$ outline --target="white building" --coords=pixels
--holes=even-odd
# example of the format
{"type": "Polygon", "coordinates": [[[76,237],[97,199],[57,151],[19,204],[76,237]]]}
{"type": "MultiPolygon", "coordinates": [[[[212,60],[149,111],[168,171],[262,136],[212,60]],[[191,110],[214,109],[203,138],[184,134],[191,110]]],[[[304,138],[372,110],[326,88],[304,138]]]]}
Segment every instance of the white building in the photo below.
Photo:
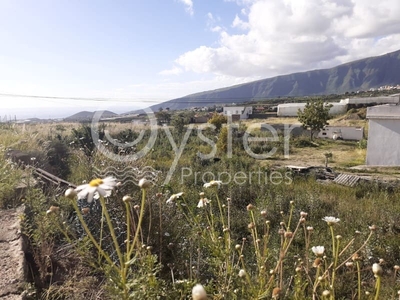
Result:
{"type": "Polygon", "coordinates": [[[359,141],[363,139],[364,135],[364,131],[363,127],[345,126],[330,126],[328,125],[323,128],[318,134],[318,138],[334,139],[335,140],[339,139],[359,141]]]}
{"type": "MultiPolygon", "coordinates": [[[[329,112],[330,116],[338,115],[346,113],[349,107],[361,106],[365,105],[384,104],[395,104],[399,103],[400,98],[400,94],[395,94],[390,96],[374,97],[349,98],[340,100],[340,102],[334,102],[326,103],[332,105],[332,106],[329,112]]],[[[303,110],[306,104],[307,103],[288,103],[286,104],[279,104],[277,110],[277,115],[284,117],[296,117],[297,115],[298,109],[303,110]]]]}
{"type": "Polygon", "coordinates": [[[249,117],[253,112],[253,107],[249,106],[246,107],[242,106],[233,106],[231,107],[225,107],[223,108],[223,112],[224,116],[229,116],[227,115],[234,116],[240,116],[240,119],[248,119],[249,117]]]}
{"type": "Polygon", "coordinates": [[[367,108],[367,118],[369,121],[366,165],[383,166],[400,166],[400,106],[391,104],[386,105],[381,105],[367,108]]]}
{"type": "Polygon", "coordinates": [[[395,95],[376,97],[370,97],[352,98],[348,98],[340,101],[340,103],[343,103],[353,105],[358,105],[377,104],[375,105],[384,104],[395,104],[399,103],[399,94],[393,94],[395,95]]]}
{"type": "MultiPolygon", "coordinates": [[[[297,117],[297,113],[299,109],[302,111],[306,105],[306,103],[288,103],[286,104],[279,104],[277,110],[277,116],[284,117],[297,117]]],[[[332,105],[329,112],[330,115],[337,115],[346,113],[347,109],[347,104],[345,103],[339,102],[336,102],[332,103],[328,103],[326,104],[332,105]]]]}

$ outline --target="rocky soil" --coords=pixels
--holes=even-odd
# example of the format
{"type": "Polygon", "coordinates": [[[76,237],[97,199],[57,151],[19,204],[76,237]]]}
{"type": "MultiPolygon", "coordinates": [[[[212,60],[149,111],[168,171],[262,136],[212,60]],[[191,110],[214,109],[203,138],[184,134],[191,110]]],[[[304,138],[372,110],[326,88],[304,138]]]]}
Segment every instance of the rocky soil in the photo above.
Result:
{"type": "Polygon", "coordinates": [[[7,210],[0,210],[0,299],[15,300],[25,299],[24,298],[25,281],[27,272],[27,265],[25,259],[26,244],[21,234],[20,223],[20,217],[23,213],[25,207],[18,207],[20,208],[7,210]]]}

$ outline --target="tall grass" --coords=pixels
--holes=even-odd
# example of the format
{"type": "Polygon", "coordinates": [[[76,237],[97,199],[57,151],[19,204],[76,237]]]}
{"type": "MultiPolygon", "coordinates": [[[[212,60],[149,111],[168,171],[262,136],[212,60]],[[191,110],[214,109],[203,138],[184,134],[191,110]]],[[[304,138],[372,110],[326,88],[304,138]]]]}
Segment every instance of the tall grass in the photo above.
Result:
{"type": "MultiPolygon", "coordinates": [[[[64,191],[59,189],[29,189],[25,196],[28,213],[24,220],[34,256],[38,289],[45,299],[69,299],[74,292],[82,298],[125,299],[190,299],[192,286],[203,284],[209,299],[361,299],[371,299],[378,296],[382,299],[393,299],[400,288],[398,277],[400,246],[398,239],[400,205],[397,200],[398,188],[385,188],[380,185],[366,184],[352,188],[331,184],[321,184],[311,177],[287,177],[286,171],[266,166],[246,155],[240,142],[236,141],[231,159],[219,151],[219,161],[196,159],[196,151],[201,148],[205,152],[210,150],[207,145],[198,140],[195,132],[189,137],[187,149],[177,163],[177,170],[168,185],[162,185],[175,155],[166,135],[160,133],[154,149],[139,162],[129,163],[132,167],[150,165],[161,171],[158,183],[145,191],[134,185],[122,182],[109,197],[96,200],[91,204],[62,196],[64,191]],[[182,178],[180,169],[190,167],[201,174],[224,172],[231,174],[241,171],[248,175],[244,183],[227,182],[227,177],[222,177],[223,184],[214,183],[208,188],[203,184],[213,178],[189,176],[182,178]],[[271,180],[271,172],[278,172],[284,180],[275,185],[271,180]],[[328,215],[341,220],[331,225],[322,219],[328,215]],[[376,263],[383,269],[378,275],[371,268],[376,263]]],[[[71,146],[69,161],[71,172],[67,179],[77,185],[94,179],[96,169],[104,169],[108,166],[126,167],[122,164],[106,158],[96,151],[89,157],[85,152],[71,146]]],[[[41,149],[44,140],[55,139],[61,132],[63,139],[73,141],[69,129],[46,129],[42,136],[36,128],[4,128],[0,136],[5,146],[18,142],[18,138],[35,136],[34,149],[41,149]]],[[[21,169],[15,167],[15,177],[2,178],[10,192],[20,180],[21,169]]],[[[335,146],[328,142],[323,148],[325,152],[335,146]]],[[[218,139],[214,132],[206,132],[210,139],[218,139]]],[[[179,136],[174,134],[175,141],[179,142],[179,136]]],[[[20,149],[28,149],[23,143],[20,149]]]]}

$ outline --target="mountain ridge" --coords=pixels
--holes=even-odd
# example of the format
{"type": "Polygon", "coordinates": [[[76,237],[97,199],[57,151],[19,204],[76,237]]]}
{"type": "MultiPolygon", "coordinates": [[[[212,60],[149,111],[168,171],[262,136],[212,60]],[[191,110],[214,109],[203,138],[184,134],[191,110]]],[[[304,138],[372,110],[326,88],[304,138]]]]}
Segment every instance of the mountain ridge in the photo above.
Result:
{"type": "MultiPolygon", "coordinates": [[[[94,116],[97,111],[81,111],[79,112],[74,114],[66,118],[64,118],[64,121],[87,121],[92,120],[94,116]]],[[[107,110],[103,111],[102,112],[101,118],[110,118],[118,116],[119,115],[115,113],[107,110]]]]}
{"type": "Polygon", "coordinates": [[[283,97],[311,96],[335,94],[342,94],[359,90],[367,90],[387,85],[395,85],[400,84],[400,62],[400,49],[383,55],[364,58],[342,64],[335,67],[323,69],[319,69],[282,75],[213,90],[200,92],[173,99],[150,107],[154,111],[167,107],[172,110],[183,109],[198,106],[207,106],[211,104],[219,104],[242,103],[257,99],[283,97]]]}

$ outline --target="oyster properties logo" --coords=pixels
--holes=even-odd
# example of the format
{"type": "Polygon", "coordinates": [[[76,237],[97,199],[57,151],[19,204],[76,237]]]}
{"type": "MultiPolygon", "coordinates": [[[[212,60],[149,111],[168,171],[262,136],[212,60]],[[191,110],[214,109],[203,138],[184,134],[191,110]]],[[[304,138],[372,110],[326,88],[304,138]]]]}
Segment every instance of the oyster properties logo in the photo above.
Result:
{"type": "Polygon", "coordinates": [[[130,167],[130,166],[123,168],[117,168],[113,166],[110,166],[103,169],[99,169],[94,166],[94,172],[95,176],[99,178],[103,178],[108,176],[112,176],[125,183],[123,184],[131,183],[138,186],[140,179],[145,178],[149,181],[153,183],[154,186],[157,183],[159,174],[160,172],[149,166],[146,166],[140,169],[141,168],[130,167]]]}
{"type": "MultiPolygon", "coordinates": [[[[122,155],[116,154],[103,145],[99,137],[99,130],[98,130],[101,117],[104,111],[96,111],[93,117],[91,125],[91,133],[93,141],[96,146],[101,153],[107,157],[115,161],[123,162],[127,162],[136,161],[147,154],[153,147],[156,141],[158,131],[157,120],[154,113],[150,108],[144,109],[148,117],[150,124],[150,128],[151,132],[150,137],[145,147],[138,152],[132,154],[126,155],[122,155]]],[[[136,146],[143,138],[145,134],[145,130],[142,130],[139,135],[138,138],[131,142],[127,143],[121,143],[115,139],[110,136],[108,130],[105,130],[105,137],[108,143],[121,148],[124,149],[130,148],[136,146]]]]}
{"type": "MultiPolygon", "coordinates": [[[[168,126],[158,126],[157,119],[154,113],[150,108],[142,109],[146,113],[148,121],[146,128],[141,130],[138,137],[133,141],[127,141],[123,143],[113,138],[110,134],[108,130],[104,131],[106,141],[100,139],[99,135],[100,121],[103,111],[97,111],[92,119],[91,128],[92,139],[97,148],[102,154],[111,159],[118,162],[131,162],[136,161],[148,154],[154,147],[158,134],[159,129],[164,131],[175,154],[173,161],[165,179],[164,184],[168,184],[176,170],[179,161],[187,144],[188,139],[194,130],[197,130],[197,137],[212,148],[208,154],[199,152],[196,154],[201,160],[213,159],[217,152],[217,146],[215,142],[204,135],[203,131],[209,128],[213,129],[217,128],[213,124],[207,123],[196,126],[192,124],[187,125],[185,134],[180,142],[179,147],[168,126]],[[150,130],[150,135],[146,145],[137,152],[127,151],[121,151],[122,154],[117,154],[113,152],[110,146],[106,146],[106,144],[114,146],[124,150],[130,150],[141,142],[145,135],[146,130],[150,130]]],[[[250,124],[247,128],[242,139],[243,147],[248,155],[258,160],[270,158],[276,153],[278,148],[274,147],[267,153],[256,153],[251,149],[250,144],[254,142],[278,142],[279,138],[277,130],[272,126],[268,124],[250,124]],[[260,126],[263,131],[269,133],[269,136],[255,137],[255,130],[259,130],[260,126]]],[[[227,149],[226,156],[231,159],[233,152],[232,146],[233,138],[233,129],[238,129],[239,125],[233,123],[231,115],[227,115],[227,149]]],[[[284,124],[283,150],[285,159],[289,157],[289,140],[291,131],[295,128],[295,125],[288,124],[284,124]]]]}

